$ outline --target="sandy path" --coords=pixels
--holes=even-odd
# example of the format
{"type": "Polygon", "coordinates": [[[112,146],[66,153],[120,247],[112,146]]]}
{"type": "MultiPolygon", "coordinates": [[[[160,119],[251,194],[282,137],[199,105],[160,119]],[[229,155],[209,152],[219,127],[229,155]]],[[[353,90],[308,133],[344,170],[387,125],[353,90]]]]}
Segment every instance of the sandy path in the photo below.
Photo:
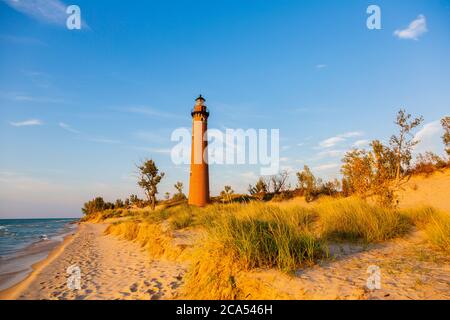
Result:
{"type": "Polygon", "coordinates": [[[19,299],[172,299],[177,297],[179,288],[183,283],[184,267],[178,263],[158,260],[152,261],[147,253],[135,243],[103,235],[106,224],[82,224],[74,238],[58,256],[38,273],[28,287],[17,295],[19,299]],[[78,265],[81,269],[81,290],[72,290],[67,287],[67,268],[72,265],[78,265]]]}
{"type": "Polygon", "coordinates": [[[368,248],[359,247],[354,245],[334,245],[335,258],[298,271],[295,276],[289,276],[273,271],[265,271],[257,272],[252,275],[267,285],[273,287],[294,299],[410,299],[450,299],[450,257],[444,253],[433,249],[426,243],[422,232],[416,232],[405,238],[393,240],[380,244],[372,245],[368,248]],[[367,290],[368,268],[371,264],[379,267],[381,272],[381,290],[367,290]]]}

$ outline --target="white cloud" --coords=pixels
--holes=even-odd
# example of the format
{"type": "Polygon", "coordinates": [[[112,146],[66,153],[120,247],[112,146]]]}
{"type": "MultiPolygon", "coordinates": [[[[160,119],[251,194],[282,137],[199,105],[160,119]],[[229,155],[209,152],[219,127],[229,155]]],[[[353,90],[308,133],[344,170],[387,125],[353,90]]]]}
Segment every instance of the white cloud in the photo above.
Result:
{"type": "Polygon", "coordinates": [[[341,142],[345,141],[349,138],[355,137],[363,135],[363,133],[358,131],[354,131],[350,132],[344,133],[324,140],[319,143],[319,147],[324,148],[329,148],[335,146],[341,142]]]}
{"type": "MultiPolygon", "coordinates": [[[[65,12],[68,6],[62,2],[58,0],[2,0],[12,8],[17,11],[22,13],[35,19],[46,23],[51,24],[57,25],[65,27],[66,25],[66,21],[69,15],[65,12]]],[[[89,27],[86,22],[82,20],[82,27],[89,29],[89,27]]]]}
{"type": "Polygon", "coordinates": [[[122,143],[118,140],[109,139],[103,138],[89,138],[86,140],[93,142],[103,143],[108,144],[119,144],[122,143]]]}
{"type": "Polygon", "coordinates": [[[339,157],[346,153],[345,152],[344,150],[326,150],[328,151],[323,151],[318,153],[317,155],[319,159],[333,157],[339,157]]]}
{"type": "Polygon", "coordinates": [[[335,136],[324,140],[319,143],[319,146],[325,148],[327,148],[332,147],[341,142],[345,141],[345,138],[339,136],[335,136]]]}
{"type": "Polygon", "coordinates": [[[81,132],[77,130],[72,128],[72,127],[65,123],[61,122],[57,125],[63,129],[72,133],[78,134],[79,133],[81,132]]]}
{"type": "Polygon", "coordinates": [[[443,152],[444,148],[441,137],[443,133],[443,129],[442,128],[439,119],[428,123],[423,126],[422,129],[417,132],[414,137],[414,141],[415,140],[420,142],[415,146],[414,151],[416,153],[423,153],[427,151],[431,151],[440,154],[443,152]]]}
{"type": "Polygon", "coordinates": [[[406,29],[399,29],[394,32],[394,35],[401,39],[409,39],[418,40],[419,37],[428,31],[427,29],[426,20],[425,16],[421,14],[416,18],[418,19],[413,20],[406,29]]]}
{"type": "Polygon", "coordinates": [[[341,137],[346,138],[357,137],[363,135],[363,133],[359,131],[351,131],[353,132],[348,132],[340,135],[341,137]]]}
{"type": "Polygon", "coordinates": [[[165,135],[163,135],[148,131],[138,131],[133,133],[134,137],[140,140],[143,140],[147,142],[159,142],[157,143],[164,142],[169,142],[170,140],[170,136],[169,134],[165,135]]]}
{"type": "Polygon", "coordinates": [[[36,126],[43,125],[42,121],[37,119],[30,119],[28,120],[27,120],[19,122],[10,122],[11,125],[16,127],[29,126],[36,126]]]}
{"type": "Polygon", "coordinates": [[[320,64],[316,65],[317,70],[318,69],[322,69],[327,67],[327,65],[325,64],[320,64]]]}
{"type": "Polygon", "coordinates": [[[326,171],[332,169],[338,168],[339,166],[339,164],[337,163],[329,163],[331,164],[326,164],[320,165],[313,167],[313,170],[318,171],[326,171]]]}
{"type": "Polygon", "coordinates": [[[139,114],[153,117],[174,118],[186,118],[186,116],[182,116],[178,114],[161,111],[148,107],[131,107],[121,110],[123,111],[131,113],[139,114]]]}
{"type": "Polygon", "coordinates": [[[35,45],[44,46],[47,44],[42,41],[38,39],[35,38],[23,37],[12,35],[0,35],[0,40],[15,44],[24,45],[35,45]]]}
{"type": "Polygon", "coordinates": [[[360,148],[367,146],[371,143],[369,142],[371,141],[363,139],[361,140],[357,140],[357,141],[353,143],[353,147],[360,148]]]}
{"type": "Polygon", "coordinates": [[[61,128],[67,131],[76,135],[80,138],[87,141],[106,144],[112,144],[110,145],[117,144],[121,144],[122,142],[118,140],[99,137],[91,136],[73,128],[69,125],[63,122],[61,122],[57,125],[61,128]]]}
{"type": "Polygon", "coordinates": [[[0,98],[9,100],[17,102],[26,102],[47,103],[67,103],[64,100],[44,97],[36,97],[28,95],[23,93],[13,92],[1,92],[0,90],[0,98]]]}
{"type": "Polygon", "coordinates": [[[257,180],[258,178],[258,176],[254,173],[256,172],[250,171],[246,172],[244,172],[239,175],[243,178],[245,179],[243,180],[250,181],[257,180]]]}
{"type": "Polygon", "coordinates": [[[171,154],[171,149],[169,148],[157,148],[145,147],[133,146],[132,148],[136,150],[152,153],[169,154],[171,154]]]}

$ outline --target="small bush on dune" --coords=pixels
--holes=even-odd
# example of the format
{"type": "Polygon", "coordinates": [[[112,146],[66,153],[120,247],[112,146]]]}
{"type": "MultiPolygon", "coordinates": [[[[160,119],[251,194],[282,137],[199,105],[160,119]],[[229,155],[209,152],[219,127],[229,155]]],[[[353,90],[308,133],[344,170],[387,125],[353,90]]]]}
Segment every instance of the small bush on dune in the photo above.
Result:
{"type": "Polygon", "coordinates": [[[187,211],[183,211],[174,215],[169,218],[169,222],[172,229],[182,229],[188,227],[192,224],[193,220],[193,216],[191,212],[187,211]]]}
{"type": "Polygon", "coordinates": [[[376,242],[385,240],[402,235],[407,232],[409,228],[409,224],[407,220],[395,210],[387,209],[371,205],[362,200],[354,198],[348,198],[335,201],[324,202],[315,208],[320,216],[321,232],[324,238],[343,240],[362,240],[366,242],[376,242]]]}

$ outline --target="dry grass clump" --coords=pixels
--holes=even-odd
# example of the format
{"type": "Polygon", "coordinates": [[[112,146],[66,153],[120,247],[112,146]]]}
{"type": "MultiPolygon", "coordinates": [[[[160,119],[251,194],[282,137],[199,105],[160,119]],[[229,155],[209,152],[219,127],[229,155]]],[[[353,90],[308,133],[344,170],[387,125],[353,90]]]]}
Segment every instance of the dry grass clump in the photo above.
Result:
{"type": "Polygon", "coordinates": [[[233,253],[235,257],[246,270],[259,267],[274,267],[286,271],[293,270],[301,264],[307,262],[312,262],[321,252],[321,247],[319,242],[309,230],[309,225],[312,219],[309,212],[303,209],[296,209],[284,210],[275,206],[260,204],[245,205],[240,211],[233,214],[225,214],[214,220],[209,231],[210,237],[223,244],[228,251],[233,253]]]}
{"type": "Polygon", "coordinates": [[[194,262],[185,277],[186,284],[183,288],[183,296],[188,299],[196,299],[201,300],[205,299],[220,300],[268,299],[272,300],[277,299],[287,299],[289,297],[273,288],[263,284],[248,273],[242,269],[240,262],[235,259],[234,255],[227,251],[223,244],[214,241],[208,240],[195,250],[190,258],[194,262]]]}
{"type": "Polygon", "coordinates": [[[445,251],[450,252],[450,217],[448,213],[442,212],[430,207],[422,207],[422,208],[406,210],[402,213],[418,228],[424,230],[427,237],[430,242],[437,247],[445,251]]]}
{"type": "Polygon", "coordinates": [[[182,254],[184,250],[184,247],[174,245],[172,241],[173,239],[170,233],[162,230],[161,225],[136,220],[134,221],[126,221],[110,224],[105,231],[105,234],[110,234],[129,241],[134,241],[146,248],[152,257],[162,257],[175,260],[183,258],[182,254]]]}
{"type": "Polygon", "coordinates": [[[193,265],[187,276],[186,291],[189,298],[201,299],[206,297],[210,299],[240,299],[249,298],[249,292],[253,292],[258,285],[247,278],[242,277],[242,272],[255,268],[276,268],[283,271],[292,271],[304,264],[310,264],[323,253],[320,242],[309,230],[313,215],[311,211],[290,209],[284,210],[275,206],[260,204],[249,204],[236,211],[236,206],[212,206],[211,210],[218,215],[208,221],[207,236],[192,256],[193,265]],[[254,289],[249,291],[250,287],[254,289]]]}
{"type": "Polygon", "coordinates": [[[405,217],[395,210],[387,209],[369,204],[362,200],[355,198],[346,198],[322,203],[315,208],[319,216],[322,237],[334,240],[361,240],[368,243],[381,241],[393,238],[405,234],[409,229],[410,225],[405,217]]]}

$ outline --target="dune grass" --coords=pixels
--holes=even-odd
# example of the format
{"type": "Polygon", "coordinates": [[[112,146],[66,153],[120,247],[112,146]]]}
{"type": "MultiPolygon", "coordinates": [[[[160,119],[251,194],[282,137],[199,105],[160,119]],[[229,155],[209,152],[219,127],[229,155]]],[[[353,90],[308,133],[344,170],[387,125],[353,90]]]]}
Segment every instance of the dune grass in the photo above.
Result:
{"type": "Polygon", "coordinates": [[[253,287],[253,293],[257,285],[248,278],[239,277],[242,271],[248,271],[255,268],[274,268],[287,272],[292,271],[304,264],[310,264],[323,255],[322,245],[310,230],[313,219],[314,213],[307,210],[285,210],[274,206],[263,204],[248,204],[239,208],[233,205],[213,206],[208,214],[207,235],[191,257],[193,262],[192,267],[188,274],[185,288],[189,298],[201,299],[206,297],[214,299],[237,299],[248,298],[246,288],[253,287]]]}
{"type": "Polygon", "coordinates": [[[182,254],[185,248],[179,246],[173,245],[172,236],[167,232],[163,230],[161,224],[149,223],[148,221],[132,220],[128,221],[122,221],[109,225],[105,231],[105,234],[110,234],[129,241],[134,241],[146,249],[151,257],[157,258],[161,257],[168,258],[175,260],[183,258],[182,254]]]}
{"type": "Polygon", "coordinates": [[[376,206],[371,205],[364,201],[356,198],[346,198],[337,200],[329,201],[319,204],[315,209],[319,216],[321,237],[331,240],[339,240],[356,241],[361,240],[367,243],[382,241],[403,235],[409,230],[410,226],[406,218],[397,211],[376,206]]]}
{"type": "Polygon", "coordinates": [[[306,262],[312,262],[321,252],[320,244],[313,234],[307,231],[307,221],[302,214],[292,215],[280,208],[262,205],[250,205],[235,214],[224,215],[215,221],[209,231],[211,237],[222,243],[227,250],[233,253],[236,259],[241,262],[243,267],[247,269],[259,267],[274,267],[285,271],[292,270],[300,264],[306,262]]]}
{"type": "Polygon", "coordinates": [[[418,228],[424,230],[427,237],[431,244],[444,251],[450,253],[450,217],[448,213],[442,212],[431,207],[424,207],[415,209],[406,210],[402,213],[406,217],[418,228]]]}
{"type": "Polygon", "coordinates": [[[275,290],[265,287],[249,275],[253,270],[270,268],[289,273],[301,267],[310,265],[327,256],[327,243],[331,241],[352,241],[370,243],[379,242],[405,235],[414,226],[423,230],[433,245],[448,252],[450,247],[450,219],[448,214],[426,207],[413,210],[399,210],[385,209],[356,198],[326,199],[313,205],[303,206],[288,203],[278,204],[261,202],[220,204],[213,204],[203,208],[190,207],[184,204],[152,211],[140,210],[138,214],[127,220],[111,224],[105,232],[132,241],[136,241],[147,249],[151,256],[189,261],[190,266],[183,289],[185,297],[191,299],[242,299],[262,297],[282,298],[275,290]],[[189,228],[200,232],[202,236],[190,250],[173,245],[174,231],[189,228]]]}

